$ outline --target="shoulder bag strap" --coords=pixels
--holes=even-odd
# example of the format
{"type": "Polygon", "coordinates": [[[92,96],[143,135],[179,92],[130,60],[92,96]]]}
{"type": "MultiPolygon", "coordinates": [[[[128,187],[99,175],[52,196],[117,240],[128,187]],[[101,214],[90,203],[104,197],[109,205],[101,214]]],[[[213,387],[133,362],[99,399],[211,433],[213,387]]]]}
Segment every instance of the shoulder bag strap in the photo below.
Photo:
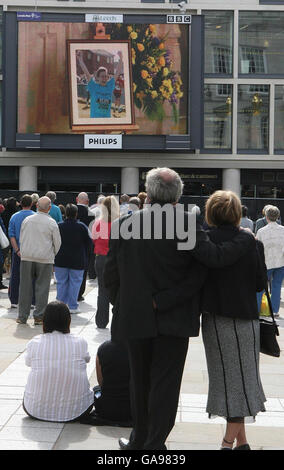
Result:
{"type": "Polygon", "coordinates": [[[273,312],[273,310],[271,302],[270,294],[268,288],[268,284],[265,289],[265,293],[267,298],[268,303],[271,317],[272,317],[273,323],[276,324],[275,318],[273,312]]]}

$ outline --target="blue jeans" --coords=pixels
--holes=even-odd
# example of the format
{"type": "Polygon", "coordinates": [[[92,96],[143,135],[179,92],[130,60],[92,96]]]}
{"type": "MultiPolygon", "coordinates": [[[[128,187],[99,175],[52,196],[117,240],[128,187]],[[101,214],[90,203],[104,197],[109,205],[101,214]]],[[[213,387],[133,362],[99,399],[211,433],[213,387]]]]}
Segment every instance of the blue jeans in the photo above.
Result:
{"type": "Polygon", "coordinates": [[[54,266],[57,283],[57,300],[61,301],[68,305],[69,309],[73,310],[78,308],[78,304],[77,300],[83,277],[84,270],[80,270],[58,267],[54,266]]]}
{"type": "MultiPolygon", "coordinates": [[[[280,268],[276,268],[268,269],[267,272],[268,281],[271,281],[271,302],[273,310],[273,314],[274,313],[278,314],[280,306],[281,290],[282,284],[284,277],[284,267],[278,267],[280,268]]],[[[262,296],[264,291],[257,293],[257,297],[258,311],[260,311],[261,302],[262,296]]]]}

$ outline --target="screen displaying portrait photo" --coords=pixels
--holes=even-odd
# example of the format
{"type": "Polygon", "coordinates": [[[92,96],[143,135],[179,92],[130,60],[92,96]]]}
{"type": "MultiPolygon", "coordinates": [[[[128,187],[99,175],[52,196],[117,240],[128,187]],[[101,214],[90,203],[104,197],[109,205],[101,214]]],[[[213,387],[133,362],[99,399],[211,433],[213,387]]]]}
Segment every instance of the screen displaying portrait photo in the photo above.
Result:
{"type": "Polygon", "coordinates": [[[18,109],[17,132],[23,134],[67,134],[92,132],[99,133],[100,126],[106,126],[109,132],[124,132],[124,127],[134,134],[149,135],[188,135],[189,125],[188,119],[190,26],[185,24],[151,24],[85,23],[50,21],[18,21],[18,109]],[[98,30],[103,31],[104,37],[98,37],[98,30]]]}

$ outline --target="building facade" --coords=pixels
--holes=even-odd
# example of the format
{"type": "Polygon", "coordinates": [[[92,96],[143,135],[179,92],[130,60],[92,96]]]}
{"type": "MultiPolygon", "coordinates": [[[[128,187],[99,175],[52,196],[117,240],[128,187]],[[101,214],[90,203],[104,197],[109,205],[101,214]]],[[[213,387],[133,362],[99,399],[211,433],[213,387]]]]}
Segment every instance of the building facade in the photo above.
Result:
{"type": "MultiPolygon", "coordinates": [[[[70,151],[66,149],[39,151],[35,149],[17,150],[6,149],[3,142],[0,154],[0,185],[5,189],[45,191],[49,189],[67,191],[84,191],[135,194],[142,189],[147,169],[158,166],[168,166],[179,171],[185,183],[185,194],[192,196],[206,196],[217,189],[233,189],[243,198],[262,198],[266,200],[284,198],[284,1],[244,0],[191,0],[186,2],[186,14],[204,16],[204,42],[199,45],[204,59],[204,86],[202,116],[195,116],[202,127],[200,148],[195,148],[190,151],[126,151],[70,151]]],[[[32,11],[70,15],[80,13],[105,13],[134,15],[136,19],[141,15],[153,15],[180,14],[179,0],[130,0],[123,3],[116,0],[101,2],[93,0],[0,0],[2,12],[32,11]]]]}

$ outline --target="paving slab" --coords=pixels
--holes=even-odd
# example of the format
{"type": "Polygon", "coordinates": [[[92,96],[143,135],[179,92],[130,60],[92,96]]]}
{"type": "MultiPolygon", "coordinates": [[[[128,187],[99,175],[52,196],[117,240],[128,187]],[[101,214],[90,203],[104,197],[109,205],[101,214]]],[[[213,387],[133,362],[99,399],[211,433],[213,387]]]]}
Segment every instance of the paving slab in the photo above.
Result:
{"type": "MultiPolygon", "coordinates": [[[[17,310],[9,308],[7,293],[0,292],[0,450],[117,450],[119,437],[128,438],[131,432],[129,428],[84,425],[79,423],[51,423],[33,420],[26,415],[21,405],[27,378],[30,370],[25,364],[25,351],[27,342],[42,331],[40,327],[33,327],[32,311],[26,326],[16,324],[17,310]]],[[[168,450],[218,450],[223,436],[226,424],[222,418],[209,420],[206,411],[208,380],[204,349],[201,337],[191,339],[182,384],[176,423],[167,440],[168,450]]],[[[260,366],[262,380],[267,398],[266,408],[268,412],[259,414],[255,423],[247,426],[248,439],[253,449],[274,450],[284,450],[284,358],[282,353],[279,359],[261,355],[260,366]]],[[[98,330],[95,325],[95,319],[97,296],[97,282],[88,282],[86,300],[80,303],[81,314],[72,315],[71,332],[83,336],[88,342],[91,361],[86,367],[91,386],[96,385],[95,360],[97,349],[102,342],[110,338],[110,330],[98,330]]],[[[278,321],[280,328],[280,345],[284,350],[284,302],[281,306],[281,317],[278,321]]],[[[49,301],[54,300],[56,296],[56,286],[51,284],[49,301]]],[[[284,288],[281,293],[284,299],[284,288]]]]}

